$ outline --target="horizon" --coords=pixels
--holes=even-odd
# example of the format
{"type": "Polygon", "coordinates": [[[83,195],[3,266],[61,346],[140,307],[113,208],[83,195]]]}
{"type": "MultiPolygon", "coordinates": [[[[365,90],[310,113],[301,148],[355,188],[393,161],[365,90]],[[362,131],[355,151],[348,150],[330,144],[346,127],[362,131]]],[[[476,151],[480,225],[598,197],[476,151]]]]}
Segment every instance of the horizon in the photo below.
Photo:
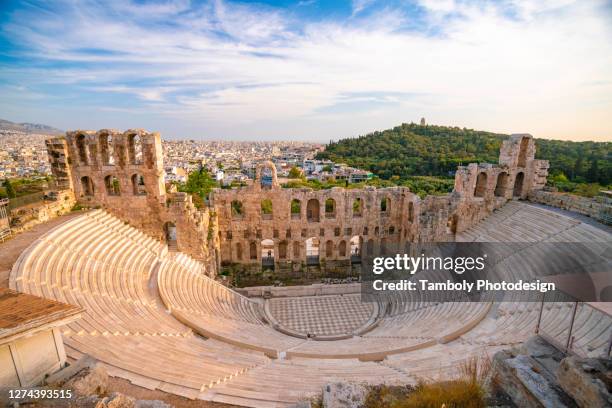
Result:
{"type": "Polygon", "coordinates": [[[612,18],[612,6],[604,0],[560,1],[511,0],[498,2],[421,0],[378,2],[366,0],[339,3],[315,0],[245,2],[176,0],[161,2],[132,2],[110,1],[102,5],[94,1],[45,3],[10,1],[0,7],[0,89],[0,117],[15,122],[41,123],[61,129],[142,128],[160,132],[165,140],[230,141],[287,141],[321,143],[360,136],[424,118],[429,123],[445,123],[449,126],[504,134],[529,133],[537,139],[612,142],[612,18]]]}

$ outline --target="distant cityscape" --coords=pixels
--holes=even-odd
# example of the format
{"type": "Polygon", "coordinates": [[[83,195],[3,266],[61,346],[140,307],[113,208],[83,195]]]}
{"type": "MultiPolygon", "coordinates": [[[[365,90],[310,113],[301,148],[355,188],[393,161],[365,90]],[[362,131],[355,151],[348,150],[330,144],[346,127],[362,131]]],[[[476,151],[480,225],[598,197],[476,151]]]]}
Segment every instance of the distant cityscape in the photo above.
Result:
{"type": "MultiPolygon", "coordinates": [[[[256,165],[263,161],[271,160],[275,164],[280,182],[286,181],[292,168],[298,168],[306,179],[322,181],[344,181],[348,183],[362,182],[372,177],[373,173],[326,160],[316,160],[316,154],[324,149],[324,145],[304,142],[234,142],[224,141],[162,140],[166,182],[185,183],[190,172],[205,167],[222,186],[248,183],[254,178],[256,165]]],[[[54,136],[13,129],[0,129],[0,179],[47,177],[51,172],[44,140],[54,136]]]]}

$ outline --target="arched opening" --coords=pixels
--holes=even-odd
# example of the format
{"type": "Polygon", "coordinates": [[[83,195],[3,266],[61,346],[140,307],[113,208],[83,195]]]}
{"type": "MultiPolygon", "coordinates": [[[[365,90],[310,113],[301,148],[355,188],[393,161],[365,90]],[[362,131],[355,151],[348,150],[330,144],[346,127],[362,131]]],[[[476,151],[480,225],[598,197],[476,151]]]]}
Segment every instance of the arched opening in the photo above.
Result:
{"type": "Polygon", "coordinates": [[[320,243],[319,238],[315,237],[310,238],[305,241],[306,248],[306,260],[308,265],[315,265],[319,263],[319,249],[320,243]]]}
{"type": "Polygon", "coordinates": [[[504,172],[503,172],[498,175],[498,176],[495,189],[494,194],[497,197],[505,197],[508,185],[508,177],[509,179],[508,173],[504,172]]]}
{"type": "Polygon", "coordinates": [[[301,255],[301,247],[299,241],[294,241],[293,246],[293,255],[294,259],[299,259],[301,255]]]}
{"type": "Polygon", "coordinates": [[[381,199],[380,206],[380,212],[384,214],[388,214],[389,208],[389,199],[386,197],[385,197],[381,199]]]}
{"type": "Polygon", "coordinates": [[[362,238],[361,237],[356,235],[357,236],[353,236],[350,240],[350,248],[351,260],[353,263],[357,263],[361,261],[362,242],[362,238]]]}
{"type": "Polygon", "coordinates": [[[340,242],[338,246],[338,253],[339,257],[346,257],[346,240],[345,242],[344,240],[340,242]]]}
{"type": "Polygon", "coordinates": [[[134,174],[131,178],[133,190],[133,194],[138,196],[147,195],[145,185],[144,178],[142,175],[138,174],[134,174]]]}
{"type": "Polygon", "coordinates": [[[111,135],[106,133],[101,135],[100,140],[100,149],[102,160],[103,165],[114,165],[115,163],[114,154],[113,139],[111,135]]]}
{"type": "Polygon", "coordinates": [[[356,217],[361,217],[362,215],[363,207],[361,198],[357,197],[353,202],[352,210],[353,212],[353,216],[356,217]]]}
{"type": "Polygon", "coordinates": [[[390,226],[388,230],[388,234],[390,235],[394,235],[395,233],[395,228],[394,226],[390,226]]]}
{"type": "Polygon", "coordinates": [[[283,241],[279,243],[278,248],[279,255],[279,259],[286,259],[287,257],[287,247],[288,245],[286,241],[283,241]]]}
{"type": "Polygon", "coordinates": [[[257,260],[257,246],[255,242],[250,242],[249,247],[249,254],[250,260],[257,260]]]}
{"type": "Polygon", "coordinates": [[[527,157],[529,142],[529,138],[523,137],[521,140],[519,153],[517,167],[526,167],[527,157]]]}
{"type": "Polygon", "coordinates": [[[80,162],[83,165],[88,165],[88,151],[86,143],[86,139],[85,135],[82,134],[77,137],[76,142],[77,149],[80,162]]]}
{"type": "Polygon", "coordinates": [[[376,236],[380,235],[380,228],[377,226],[376,226],[374,231],[374,235],[376,236]]]}
{"type": "Polygon", "coordinates": [[[109,175],[105,177],[105,184],[107,195],[112,196],[119,196],[120,194],[120,185],[119,181],[116,176],[109,175]]]}
{"type": "Polygon", "coordinates": [[[458,218],[459,217],[455,214],[448,218],[447,225],[447,233],[454,234],[456,234],[457,230],[458,218]]]}
{"type": "Polygon", "coordinates": [[[482,172],[478,174],[475,188],[474,193],[474,197],[485,197],[486,192],[487,188],[487,174],[483,172],[482,172]]]}
{"type": "Polygon", "coordinates": [[[261,241],[261,252],[262,266],[274,266],[274,241],[270,239],[265,239],[261,241]]]}
{"type": "Polygon", "coordinates": [[[261,169],[260,178],[260,184],[262,188],[270,189],[273,186],[274,182],[274,170],[269,166],[271,165],[266,165],[261,169]]]}
{"type": "Polygon", "coordinates": [[[269,199],[265,199],[261,201],[261,211],[262,219],[267,220],[271,220],[273,216],[273,212],[272,201],[269,199]]]}
{"type": "Polygon", "coordinates": [[[241,261],[243,257],[243,252],[242,245],[239,241],[237,244],[236,242],[236,260],[241,261]]]}
{"type": "Polygon", "coordinates": [[[325,201],[325,217],[331,219],[335,218],[336,214],[336,205],[335,200],[331,198],[327,198],[325,201]]]}
{"type": "Polygon", "coordinates": [[[408,219],[410,223],[414,222],[414,204],[413,202],[409,202],[408,207],[408,219]]]}
{"type": "Polygon", "coordinates": [[[319,216],[320,206],[319,201],[316,199],[310,199],[307,203],[307,218],[308,222],[319,222],[320,218],[319,216]]]}
{"type": "Polygon", "coordinates": [[[128,136],[128,155],[130,164],[142,164],[142,143],[140,135],[136,134],[132,134],[128,136]]]}
{"type": "Polygon", "coordinates": [[[91,180],[88,176],[85,176],[81,178],[81,183],[82,195],[85,196],[93,196],[94,194],[94,188],[93,184],[91,180]]]}
{"type": "Polygon", "coordinates": [[[516,176],[514,185],[513,194],[514,197],[521,197],[522,195],[523,190],[524,174],[523,172],[519,172],[516,176]]]}
{"type": "Polygon", "coordinates": [[[170,222],[166,222],[164,225],[164,232],[167,245],[169,250],[177,250],[177,238],[176,227],[174,223],[170,222]]]}
{"type": "Polygon", "coordinates": [[[386,238],[382,238],[380,242],[380,247],[381,255],[387,255],[388,251],[387,239],[386,238]]]}
{"type": "Polygon", "coordinates": [[[301,217],[301,201],[298,199],[293,199],[291,202],[291,206],[290,211],[291,219],[300,219],[301,217]]]}
{"type": "Polygon", "coordinates": [[[237,219],[241,219],[243,216],[243,206],[242,202],[237,200],[233,200],[231,203],[231,214],[232,218],[237,219]]]}
{"type": "Polygon", "coordinates": [[[366,251],[368,256],[373,256],[374,252],[374,241],[373,239],[369,239],[367,243],[367,251],[366,251]]]}
{"type": "Polygon", "coordinates": [[[326,242],[325,253],[326,258],[332,258],[333,256],[333,249],[334,245],[332,241],[330,240],[329,240],[326,242]]]}

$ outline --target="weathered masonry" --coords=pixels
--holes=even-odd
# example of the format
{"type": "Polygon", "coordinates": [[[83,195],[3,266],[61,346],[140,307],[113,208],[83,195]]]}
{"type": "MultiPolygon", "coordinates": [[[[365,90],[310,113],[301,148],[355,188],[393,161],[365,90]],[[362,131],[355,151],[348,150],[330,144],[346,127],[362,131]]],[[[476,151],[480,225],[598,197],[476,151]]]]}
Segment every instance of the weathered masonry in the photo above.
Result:
{"type": "Polygon", "coordinates": [[[549,162],[535,159],[535,143],[531,135],[523,134],[513,135],[501,145],[499,164],[470,164],[457,169],[453,193],[446,195],[420,198],[406,187],[349,189],[338,188],[316,191],[304,188],[286,189],[279,185],[274,164],[266,161],[258,167],[255,181],[247,187],[229,190],[216,189],[211,194],[208,208],[196,209],[186,193],[167,192],[163,176],[163,160],[160,135],[140,130],[129,130],[122,133],[111,130],[67,132],[66,137],[50,140],[47,144],[55,177],[74,191],[79,202],[91,206],[102,206],[124,221],[184,252],[213,266],[210,270],[213,275],[221,263],[234,263],[271,266],[280,264],[298,266],[330,261],[349,262],[358,260],[363,255],[384,254],[391,245],[397,246],[407,242],[452,241],[456,233],[464,231],[513,198],[524,198],[531,192],[542,189],[546,181],[549,162]]]}

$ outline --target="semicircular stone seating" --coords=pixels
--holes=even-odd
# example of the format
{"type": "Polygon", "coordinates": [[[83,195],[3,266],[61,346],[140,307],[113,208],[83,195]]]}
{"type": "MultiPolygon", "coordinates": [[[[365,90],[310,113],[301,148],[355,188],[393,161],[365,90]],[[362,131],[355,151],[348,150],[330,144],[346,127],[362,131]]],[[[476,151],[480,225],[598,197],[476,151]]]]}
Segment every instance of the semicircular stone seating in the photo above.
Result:
{"type": "MultiPolygon", "coordinates": [[[[101,361],[112,375],[127,379],[137,385],[189,397],[255,407],[285,406],[318,392],[325,383],[336,380],[363,381],[374,383],[414,383],[421,378],[446,378],[456,372],[460,362],[472,357],[480,357],[523,341],[533,334],[539,310],[537,305],[509,298],[502,302],[438,302],[433,299],[403,298],[378,310],[375,323],[367,331],[335,341],[320,341],[291,336],[277,330],[267,317],[263,304],[244,297],[206,276],[203,265],[183,254],[169,254],[166,247],[103,211],[94,210],[60,225],[36,241],[19,258],[11,271],[10,285],[13,289],[82,306],[85,310],[82,318],[66,327],[63,334],[69,359],[89,354],[101,361]]],[[[610,234],[570,218],[523,203],[512,202],[457,238],[462,241],[570,241],[610,243],[610,234]]],[[[582,304],[576,311],[574,346],[586,354],[594,355],[602,351],[611,332],[610,317],[582,304]]],[[[543,330],[561,336],[566,332],[571,302],[561,301],[547,304],[543,311],[543,330]]]]}

